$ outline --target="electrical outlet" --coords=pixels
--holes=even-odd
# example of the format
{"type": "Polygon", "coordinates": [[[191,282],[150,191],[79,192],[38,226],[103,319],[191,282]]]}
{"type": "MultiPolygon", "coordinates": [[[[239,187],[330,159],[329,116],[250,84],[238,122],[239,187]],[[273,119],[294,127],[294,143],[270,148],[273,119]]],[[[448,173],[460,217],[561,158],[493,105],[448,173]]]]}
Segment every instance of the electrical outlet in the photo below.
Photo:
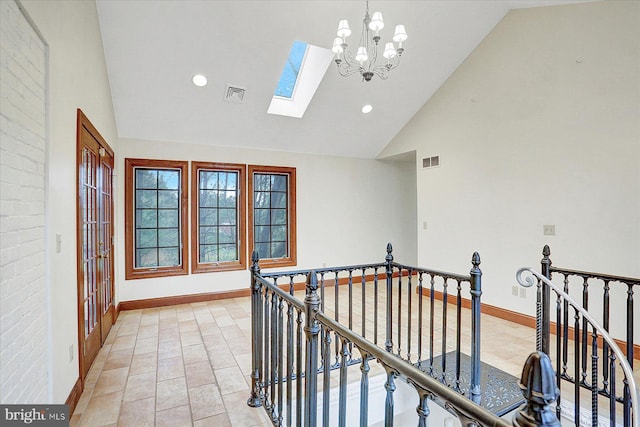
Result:
{"type": "Polygon", "coordinates": [[[543,225],[543,234],[545,235],[549,235],[554,236],[555,234],[555,225],[543,225]]]}
{"type": "Polygon", "coordinates": [[[512,296],[516,296],[516,298],[519,294],[518,286],[512,286],[512,296]]]}
{"type": "Polygon", "coordinates": [[[526,298],[526,288],[522,287],[520,287],[520,297],[522,298],[526,298]]]}

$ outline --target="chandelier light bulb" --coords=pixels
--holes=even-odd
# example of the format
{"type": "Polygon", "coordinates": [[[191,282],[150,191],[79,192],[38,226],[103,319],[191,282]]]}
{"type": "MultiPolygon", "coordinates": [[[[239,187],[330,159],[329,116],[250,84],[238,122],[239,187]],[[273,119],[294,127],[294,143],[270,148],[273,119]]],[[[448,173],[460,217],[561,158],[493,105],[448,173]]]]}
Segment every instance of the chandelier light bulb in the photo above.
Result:
{"type": "Polygon", "coordinates": [[[349,25],[348,20],[344,19],[339,21],[337,36],[343,38],[343,39],[351,35],[351,31],[349,25]]]}
{"type": "Polygon", "coordinates": [[[383,19],[381,12],[374,12],[374,13],[369,24],[369,28],[377,33],[382,29],[384,28],[384,24],[383,19]]]}
{"type": "Polygon", "coordinates": [[[355,58],[355,60],[361,63],[361,64],[366,61],[368,60],[368,56],[366,48],[361,46],[361,47],[358,48],[355,58]]]}
{"type": "Polygon", "coordinates": [[[395,57],[397,53],[393,43],[389,42],[385,44],[385,48],[383,54],[383,55],[386,59],[390,60],[395,57]]]}
{"type": "Polygon", "coordinates": [[[340,54],[344,52],[344,50],[342,46],[342,39],[339,37],[338,37],[334,39],[332,50],[335,54],[340,54]]]}
{"type": "Polygon", "coordinates": [[[402,43],[402,42],[406,40],[408,36],[407,35],[404,25],[397,25],[394,33],[393,40],[398,43],[401,47],[402,43]]]}

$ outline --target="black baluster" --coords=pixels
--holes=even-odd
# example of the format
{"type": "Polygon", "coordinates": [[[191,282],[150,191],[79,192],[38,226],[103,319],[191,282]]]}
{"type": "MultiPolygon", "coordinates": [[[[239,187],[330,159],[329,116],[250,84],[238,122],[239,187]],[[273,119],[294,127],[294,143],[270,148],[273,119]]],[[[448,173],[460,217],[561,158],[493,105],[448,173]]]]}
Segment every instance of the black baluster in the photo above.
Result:
{"type": "Polygon", "coordinates": [[[330,383],[331,365],[330,361],[331,355],[331,343],[330,330],[326,330],[326,328],[322,328],[325,330],[324,347],[324,357],[325,361],[323,375],[323,427],[329,427],[330,396],[331,386],[330,388],[330,383]]]}
{"type": "Polygon", "coordinates": [[[421,369],[422,357],[422,340],[423,318],[423,272],[419,272],[418,291],[418,337],[417,335],[418,343],[418,347],[417,366],[421,369]]]}
{"type": "Polygon", "coordinates": [[[482,273],[479,267],[481,261],[478,252],[475,252],[472,257],[472,268],[470,272],[472,304],[472,337],[471,368],[470,391],[470,397],[476,404],[480,404],[481,398],[480,370],[481,344],[481,315],[482,273]]]}
{"type": "Polygon", "coordinates": [[[446,356],[447,334],[447,316],[448,294],[447,290],[448,288],[448,279],[444,278],[443,288],[442,313],[442,334],[441,357],[441,377],[440,381],[445,384],[446,372],[446,356]]]}
{"type": "MultiPolygon", "coordinates": [[[[563,337],[563,354],[562,375],[568,377],[567,371],[568,361],[568,346],[569,332],[569,305],[567,300],[564,300],[563,305],[563,311],[564,315],[563,320],[563,329],[562,333],[563,337]]],[[[564,274],[564,286],[563,291],[567,294],[569,294],[569,279],[567,274],[564,274]]]]}
{"type": "Polygon", "coordinates": [[[378,344],[378,271],[377,266],[374,271],[374,344],[378,344]]]}
{"type": "Polygon", "coordinates": [[[434,276],[432,273],[430,276],[430,317],[429,332],[430,336],[429,357],[429,374],[433,377],[433,369],[434,347],[434,332],[435,312],[434,308],[435,300],[435,282],[434,276]]]}
{"type": "MultiPolygon", "coordinates": [[[[583,316],[582,329],[582,363],[581,382],[585,387],[589,387],[586,382],[587,372],[587,358],[588,336],[587,320],[583,316]]],[[[584,309],[588,312],[588,284],[587,277],[583,277],[583,295],[582,304],[584,309]]],[[[578,381],[578,378],[575,379],[578,381]]]]}
{"type": "MultiPolygon", "coordinates": [[[[633,347],[634,327],[633,318],[634,312],[633,289],[632,284],[628,284],[627,297],[627,322],[626,329],[627,337],[626,345],[627,355],[627,360],[632,369],[634,364],[633,355],[634,351],[633,347]]],[[[625,375],[623,391],[623,402],[624,409],[623,413],[624,419],[624,427],[629,427],[631,423],[631,399],[628,382],[625,375]]]]}
{"type": "Polygon", "coordinates": [[[293,358],[294,350],[294,343],[293,326],[294,322],[293,313],[293,304],[289,303],[288,302],[287,313],[287,368],[286,373],[287,391],[287,399],[286,403],[287,415],[287,426],[292,427],[292,404],[294,365],[294,356],[293,358]]]}
{"type": "Polygon", "coordinates": [[[597,332],[595,325],[591,325],[592,329],[592,350],[591,383],[591,394],[592,398],[591,407],[591,411],[592,427],[597,427],[598,423],[598,355],[597,332]]]}
{"type": "Polygon", "coordinates": [[[278,384],[278,406],[277,410],[278,420],[278,425],[282,425],[283,415],[283,402],[284,392],[283,388],[285,379],[283,374],[284,372],[284,331],[283,314],[284,302],[282,298],[279,298],[278,313],[278,326],[277,330],[278,334],[278,350],[277,354],[278,360],[278,368],[277,372],[278,384]]]}
{"type": "MultiPolygon", "coordinates": [[[[562,349],[561,343],[563,336],[561,325],[562,313],[562,307],[561,303],[562,299],[560,295],[561,294],[557,294],[556,301],[556,365],[557,367],[561,366],[562,349]]],[[[559,420],[561,416],[561,386],[562,380],[560,372],[556,372],[556,384],[558,391],[558,397],[556,403],[556,415],[559,420]]]]}
{"type": "Polygon", "coordinates": [[[385,369],[387,374],[387,380],[384,387],[386,391],[385,406],[385,427],[393,427],[394,421],[394,393],[396,389],[395,382],[395,377],[396,373],[385,365],[385,369]]]}
{"type": "Polygon", "coordinates": [[[428,427],[428,418],[430,411],[428,407],[428,403],[429,393],[425,392],[424,390],[418,389],[419,397],[419,403],[417,407],[418,419],[419,417],[418,423],[418,427],[428,427]]]}
{"type": "Polygon", "coordinates": [[[387,256],[385,257],[386,275],[386,294],[387,298],[386,305],[386,332],[385,347],[387,352],[392,352],[393,348],[392,333],[392,277],[393,272],[392,265],[393,261],[392,248],[391,242],[387,244],[387,256]]]}
{"type": "Polygon", "coordinates": [[[347,370],[348,366],[347,361],[349,355],[348,344],[347,340],[343,338],[342,340],[341,359],[339,373],[339,396],[338,419],[338,427],[346,427],[346,415],[347,381],[347,370]]]}
{"type": "Polygon", "coordinates": [[[397,355],[401,357],[402,334],[401,330],[402,318],[402,310],[401,306],[402,302],[402,283],[403,271],[402,267],[398,267],[398,277],[397,281],[398,285],[398,291],[397,314],[397,338],[398,342],[397,347],[397,355]]]}
{"type": "Polygon", "coordinates": [[[407,319],[407,326],[408,330],[407,337],[407,361],[411,364],[411,343],[412,321],[412,280],[413,270],[409,269],[408,272],[407,295],[408,312],[407,319]]]}
{"type": "Polygon", "coordinates": [[[303,376],[303,369],[302,365],[304,344],[303,339],[303,312],[298,310],[296,322],[297,323],[296,336],[297,340],[296,353],[296,426],[301,427],[303,422],[303,382],[302,384],[303,376]]]}
{"type": "Polygon", "coordinates": [[[616,382],[615,378],[616,374],[615,370],[616,366],[616,357],[614,352],[611,348],[609,356],[610,385],[609,404],[610,423],[610,427],[616,427],[616,392],[615,394],[616,386],[616,382]]]}
{"type": "Polygon", "coordinates": [[[461,392],[460,387],[461,360],[460,356],[461,350],[461,321],[462,305],[461,286],[461,282],[457,279],[457,287],[456,310],[456,347],[455,370],[455,383],[454,390],[460,393],[461,392]]]}
{"type": "Polygon", "coordinates": [[[305,306],[305,325],[304,329],[306,334],[305,401],[305,427],[315,427],[317,424],[317,396],[318,350],[318,338],[320,330],[320,325],[315,315],[319,311],[320,299],[317,293],[317,278],[315,272],[312,271],[308,274],[306,288],[306,294],[304,302],[305,306]]]}
{"type": "Polygon", "coordinates": [[[574,308],[575,313],[574,316],[574,387],[574,419],[579,426],[580,414],[580,353],[581,349],[580,340],[580,315],[578,309],[574,308]]]}
{"type": "MultiPolygon", "coordinates": [[[[549,286],[542,282],[541,309],[541,318],[537,319],[537,321],[541,322],[541,341],[539,350],[543,351],[547,354],[549,354],[550,331],[550,291],[549,286]]],[[[552,262],[550,258],[550,249],[548,245],[545,245],[543,249],[543,258],[541,262],[541,272],[543,276],[550,280],[551,280],[551,268],[552,262]]]]}
{"type": "Polygon", "coordinates": [[[271,418],[274,423],[277,421],[277,397],[277,391],[276,384],[278,372],[278,340],[277,342],[278,334],[278,316],[277,303],[278,297],[274,291],[271,298],[271,324],[272,328],[271,335],[271,352],[270,354],[271,358],[270,365],[271,369],[270,374],[271,390],[271,418]]]}
{"type": "MultiPolygon", "coordinates": [[[[604,285],[603,292],[604,290],[603,303],[603,327],[605,331],[609,332],[610,304],[610,298],[609,291],[610,289],[609,280],[604,280],[604,285]]],[[[607,355],[609,354],[609,347],[607,341],[603,339],[603,347],[602,351],[603,357],[602,363],[603,377],[603,392],[608,395],[609,391],[609,384],[608,380],[609,376],[609,371],[608,369],[609,363],[607,355]]]]}
{"type": "Polygon", "coordinates": [[[361,276],[361,310],[362,316],[361,320],[362,324],[362,337],[366,337],[366,326],[365,328],[366,322],[366,284],[365,271],[363,268],[361,276]]]}
{"type": "MultiPolygon", "coordinates": [[[[340,323],[339,316],[339,271],[335,269],[334,273],[335,277],[334,290],[335,288],[334,297],[335,295],[334,304],[334,318],[336,322],[340,323]]],[[[337,339],[335,339],[334,357],[335,359],[334,363],[337,367],[338,362],[339,352],[339,343],[337,339]]]]}
{"type": "Polygon", "coordinates": [[[272,328],[270,326],[270,321],[271,317],[270,312],[270,302],[269,298],[270,293],[267,287],[265,287],[264,308],[264,347],[265,345],[264,354],[264,381],[265,385],[264,390],[265,395],[264,402],[268,414],[271,407],[270,395],[269,391],[272,384],[270,380],[271,376],[270,367],[270,363],[271,359],[270,354],[270,348],[272,328]]]}
{"type": "Polygon", "coordinates": [[[260,273],[258,252],[254,251],[252,254],[251,275],[251,281],[250,285],[252,314],[251,318],[252,356],[251,385],[251,394],[247,402],[250,407],[258,407],[263,404],[260,398],[261,354],[261,346],[260,342],[261,330],[260,326],[262,320],[259,314],[259,308],[261,304],[261,284],[256,278],[260,273]]]}
{"type": "Polygon", "coordinates": [[[360,368],[361,372],[360,391],[360,427],[368,427],[368,408],[369,386],[369,382],[368,375],[370,370],[369,363],[369,354],[362,352],[362,360],[360,368]]]}

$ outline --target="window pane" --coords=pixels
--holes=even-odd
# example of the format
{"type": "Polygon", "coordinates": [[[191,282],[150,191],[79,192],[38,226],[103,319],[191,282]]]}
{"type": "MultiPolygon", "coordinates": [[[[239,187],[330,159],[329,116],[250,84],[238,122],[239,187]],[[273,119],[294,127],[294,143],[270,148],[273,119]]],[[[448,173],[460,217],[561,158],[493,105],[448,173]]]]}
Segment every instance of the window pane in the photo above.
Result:
{"type": "Polygon", "coordinates": [[[237,220],[235,219],[237,218],[236,209],[219,209],[219,224],[222,225],[236,225],[237,220]]]}
{"type": "Polygon", "coordinates": [[[136,190],[136,208],[157,208],[157,190],[136,190]]]}
{"type": "Polygon", "coordinates": [[[286,241],[286,226],[272,226],[271,229],[271,241],[286,241]]]}
{"type": "Polygon", "coordinates": [[[199,262],[204,263],[210,263],[218,261],[218,249],[217,245],[200,245],[199,252],[199,262]]]}
{"type": "Polygon", "coordinates": [[[199,207],[217,207],[217,191],[213,190],[200,190],[199,199],[199,207]]]}
{"type": "Polygon", "coordinates": [[[255,204],[254,202],[255,208],[269,208],[270,206],[270,193],[266,192],[256,192],[255,195],[255,204]]]}
{"type": "Polygon", "coordinates": [[[286,244],[283,242],[274,242],[276,243],[272,243],[271,248],[272,253],[271,254],[271,258],[282,258],[287,256],[286,249],[286,244]]]}
{"type": "Polygon", "coordinates": [[[271,210],[271,224],[278,225],[286,225],[287,221],[287,213],[286,209],[275,209],[271,210]]]}
{"type": "Polygon", "coordinates": [[[180,264],[179,248],[178,247],[174,248],[158,248],[158,266],[162,267],[167,266],[174,266],[180,264]]]}
{"type": "Polygon", "coordinates": [[[271,185],[271,191],[275,191],[286,192],[287,190],[287,176],[283,175],[271,175],[271,180],[272,178],[271,185]]]}
{"type": "Polygon", "coordinates": [[[136,231],[136,248],[142,248],[157,247],[157,229],[140,229],[136,231]]]}
{"type": "Polygon", "coordinates": [[[234,191],[220,191],[219,194],[219,207],[235,207],[237,203],[236,202],[236,192],[234,191]]]}
{"type": "Polygon", "coordinates": [[[237,188],[238,176],[238,172],[219,172],[219,188],[229,190],[236,190],[237,188]]]}
{"type": "Polygon", "coordinates": [[[254,174],[254,191],[269,191],[270,189],[270,184],[271,182],[270,175],[262,174],[254,174]]]}
{"type": "Polygon", "coordinates": [[[180,182],[180,172],[175,170],[158,170],[158,189],[169,189],[178,190],[180,182]]]}
{"type": "Polygon", "coordinates": [[[153,170],[137,169],[136,172],[136,182],[135,186],[137,189],[141,189],[145,188],[149,189],[153,189],[157,188],[157,171],[153,170]]]}
{"type": "Polygon", "coordinates": [[[220,246],[219,251],[219,261],[224,262],[238,261],[237,248],[235,244],[232,245],[228,245],[220,246]]]}
{"type": "Polygon", "coordinates": [[[199,171],[200,181],[200,189],[217,189],[218,183],[218,172],[210,171],[199,171]]]}
{"type": "Polygon", "coordinates": [[[277,193],[273,192],[275,193],[271,193],[271,208],[287,208],[287,194],[285,193],[277,193]]]}
{"type": "Polygon", "coordinates": [[[255,226],[255,242],[269,242],[270,240],[270,227],[268,226],[255,226]]]}
{"type": "Polygon", "coordinates": [[[178,227],[179,214],[178,210],[158,210],[158,226],[163,228],[168,227],[178,227]]]}
{"type": "Polygon", "coordinates": [[[158,229],[158,246],[161,247],[175,246],[179,246],[179,233],[177,228],[170,229],[158,229]]]}
{"type": "Polygon", "coordinates": [[[154,209],[137,209],[136,212],[136,224],[137,228],[157,228],[157,211],[154,209]]]}
{"type": "Polygon", "coordinates": [[[271,258],[270,245],[269,243],[256,243],[254,249],[258,252],[260,260],[261,259],[266,259],[271,258]]]}
{"type": "Polygon", "coordinates": [[[270,210],[268,209],[255,209],[254,212],[254,221],[256,225],[269,225],[270,223],[270,210]]]}
{"type": "Polygon", "coordinates": [[[157,261],[157,249],[136,249],[136,267],[142,268],[149,267],[154,267],[158,266],[157,261]]]}
{"type": "Polygon", "coordinates": [[[204,226],[205,225],[217,225],[218,221],[217,216],[217,209],[211,208],[200,208],[200,225],[204,226]]]}
{"type": "Polygon", "coordinates": [[[177,190],[159,190],[158,193],[158,208],[173,208],[177,209],[179,206],[179,199],[177,190]]]}
{"type": "Polygon", "coordinates": [[[217,227],[201,227],[200,230],[199,240],[201,244],[214,244],[218,242],[217,233],[217,227]]]}
{"type": "Polygon", "coordinates": [[[236,227],[232,226],[222,226],[220,227],[219,228],[219,243],[235,243],[236,241],[236,227]]]}

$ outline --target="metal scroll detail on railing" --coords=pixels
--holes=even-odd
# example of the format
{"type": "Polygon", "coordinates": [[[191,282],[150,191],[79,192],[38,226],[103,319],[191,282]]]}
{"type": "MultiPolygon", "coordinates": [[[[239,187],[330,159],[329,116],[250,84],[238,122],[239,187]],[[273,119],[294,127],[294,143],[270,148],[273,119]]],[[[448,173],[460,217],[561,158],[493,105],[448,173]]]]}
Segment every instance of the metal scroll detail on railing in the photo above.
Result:
{"type": "MultiPolygon", "coordinates": [[[[572,334],[574,342],[574,391],[573,396],[574,412],[573,416],[575,424],[580,426],[580,388],[587,388],[591,389],[591,423],[596,426],[598,422],[599,403],[598,398],[604,394],[598,387],[598,377],[599,342],[603,342],[608,368],[610,392],[605,395],[609,401],[609,418],[612,425],[616,425],[616,369],[616,365],[622,370],[624,377],[622,381],[624,390],[623,413],[624,427],[638,427],[640,424],[637,388],[630,365],[615,341],[605,329],[584,308],[562,289],[543,275],[530,268],[520,268],[515,276],[520,285],[528,288],[538,284],[540,294],[544,288],[556,293],[556,325],[557,347],[561,348],[561,339],[569,340],[572,334]],[[585,339],[590,334],[591,340],[591,376],[590,383],[578,380],[582,375],[580,356],[585,360],[588,354],[582,352],[581,337],[585,339]],[[569,306],[573,311],[574,326],[572,330],[568,328],[569,306]]],[[[541,346],[542,338],[551,331],[550,316],[545,314],[539,297],[537,307],[536,331],[538,347],[546,347],[545,353],[549,353],[549,345],[541,346]]],[[[573,380],[566,377],[567,360],[562,358],[562,351],[556,351],[556,385],[561,391],[561,381],[564,379],[573,380]]],[[[561,401],[560,395],[556,402],[556,415],[560,417],[561,401]]]]}

